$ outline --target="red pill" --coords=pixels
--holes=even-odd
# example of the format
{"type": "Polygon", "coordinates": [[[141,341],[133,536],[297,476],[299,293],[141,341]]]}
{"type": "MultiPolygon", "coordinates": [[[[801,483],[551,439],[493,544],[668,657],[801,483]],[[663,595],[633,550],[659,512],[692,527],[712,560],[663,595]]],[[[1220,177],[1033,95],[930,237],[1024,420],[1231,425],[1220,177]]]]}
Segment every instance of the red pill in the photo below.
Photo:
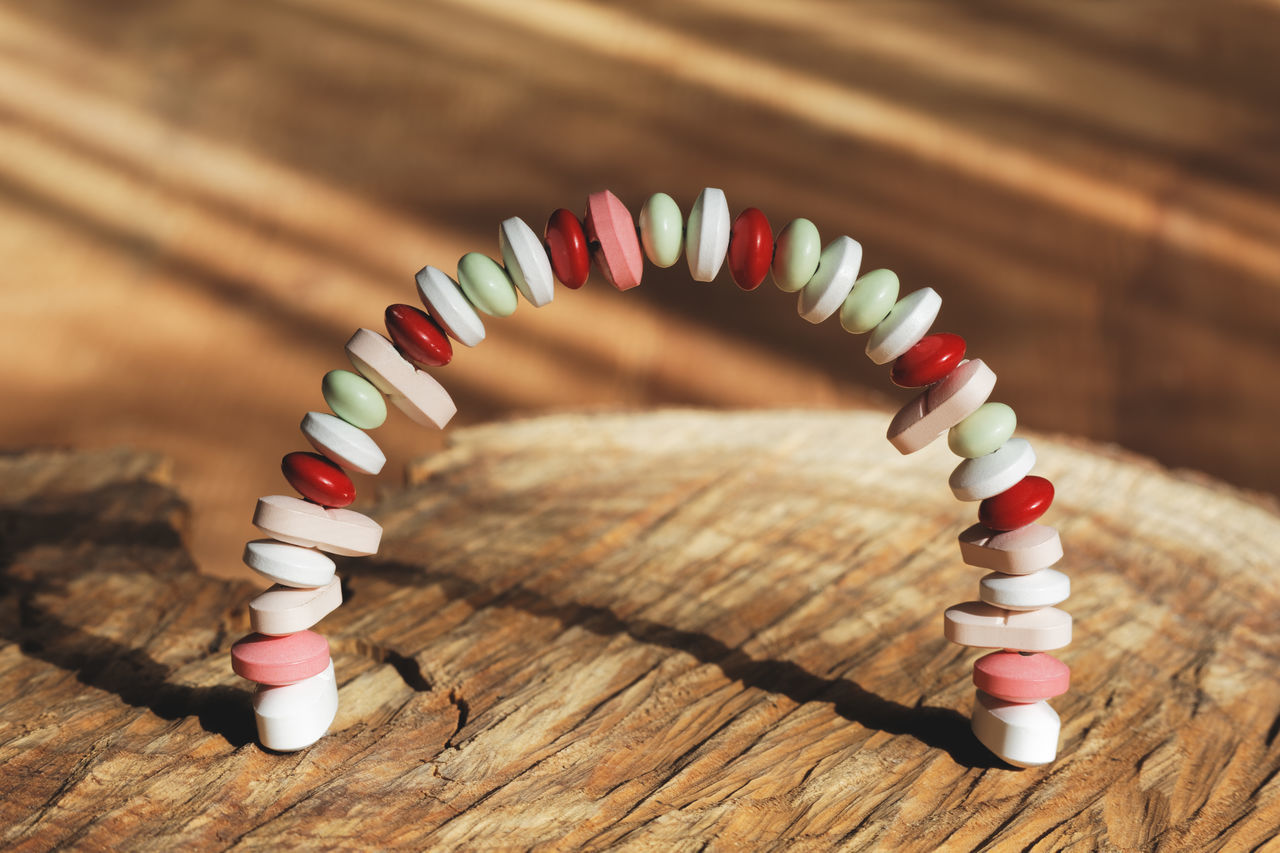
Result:
{"type": "Polygon", "coordinates": [[[972,680],[977,688],[988,694],[1009,702],[1031,703],[1061,695],[1069,689],[1070,671],[1067,665],[1051,655],[1042,653],[1026,654],[1010,651],[997,651],[979,658],[974,665],[972,680]]]}
{"type": "Polygon", "coordinates": [[[436,320],[417,308],[402,303],[386,307],[384,319],[389,336],[404,357],[419,367],[443,366],[449,363],[453,354],[452,346],[445,332],[436,320]]]}
{"type": "Polygon", "coordinates": [[[728,255],[728,263],[733,280],[743,291],[752,291],[760,285],[769,271],[774,247],[772,230],[764,214],[756,208],[747,208],[739,214],[732,226],[728,255]]]}
{"type": "Polygon", "coordinates": [[[581,288],[586,281],[590,271],[590,258],[587,239],[581,221],[570,211],[561,207],[552,213],[544,231],[544,239],[549,253],[552,269],[557,279],[571,289],[581,288]]]}
{"type": "Polygon", "coordinates": [[[948,333],[934,333],[923,338],[895,361],[891,370],[891,381],[900,387],[915,388],[930,385],[946,377],[963,359],[966,349],[966,343],[962,337],[948,333]]]}
{"type": "Polygon", "coordinates": [[[1027,476],[1005,491],[982,501],[979,507],[979,520],[982,525],[993,530],[1008,531],[1023,527],[1037,520],[1047,511],[1054,498],[1054,487],[1050,481],[1042,477],[1032,475],[1027,476]]]}
{"type": "Polygon", "coordinates": [[[324,507],[333,508],[347,507],[355,500],[355,487],[348,475],[337,465],[322,455],[306,452],[293,452],[283,456],[281,468],[286,479],[302,496],[324,507]]]}

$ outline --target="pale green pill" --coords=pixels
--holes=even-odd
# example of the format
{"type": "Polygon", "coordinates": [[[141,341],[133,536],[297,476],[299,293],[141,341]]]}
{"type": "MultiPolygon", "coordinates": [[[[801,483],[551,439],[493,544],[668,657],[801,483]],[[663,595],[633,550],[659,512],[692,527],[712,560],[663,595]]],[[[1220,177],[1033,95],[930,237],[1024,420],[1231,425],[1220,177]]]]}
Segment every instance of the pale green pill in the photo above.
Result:
{"type": "Polygon", "coordinates": [[[948,445],[952,452],[964,458],[973,459],[993,453],[1005,444],[1015,431],[1017,421],[1015,411],[1005,403],[987,402],[949,430],[948,445]]]}
{"type": "Polygon", "coordinates": [[[369,381],[357,374],[344,370],[332,370],[322,378],[322,393],[327,404],[336,415],[351,425],[361,429],[372,429],[380,426],[386,421],[387,409],[384,397],[369,381]]]}
{"type": "Polygon", "coordinates": [[[683,217],[679,207],[672,197],[664,193],[655,193],[646,200],[639,214],[639,226],[642,245],[649,261],[659,268],[669,268],[679,260],[684,240],[683,217]]]}
{"type": "Polygon", "coordinates": [[[821,239],[816,225],[807,219],[797,218],[786,225],[775,244],[775,252],[771,270],[774,282],[783,292],[796,292],[804,288],[818,268],[822,250],[821,239]]]}
{"type": "Polygon", "coordinates": [[[507,317],[514,313],[518,304],[516,288],[505,270],[489,256],[478,252],[469,252],[460,259],[457,269],[457,277],[462,290],[470,303],[480,312],[495,317],[507,317]]]}
{"type": "Polygon", "coordinates": [[[896,302],[899,291],[899,279],[895,273],[886,269],[878,269],[867,272],[856,281],[853,289],[842,305],[840,313],[840,323],[845,330],[854,334],[861,334],[870,331],[886,318],[896,302]]]}

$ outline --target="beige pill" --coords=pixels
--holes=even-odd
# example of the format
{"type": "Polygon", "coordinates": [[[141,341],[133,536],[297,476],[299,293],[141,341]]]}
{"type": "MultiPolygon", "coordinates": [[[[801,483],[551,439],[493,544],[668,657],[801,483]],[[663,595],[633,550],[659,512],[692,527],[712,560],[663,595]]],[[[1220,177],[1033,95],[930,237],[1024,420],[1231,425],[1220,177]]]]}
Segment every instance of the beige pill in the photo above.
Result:
{"type": "Polygon", "coordinates": [[[974,524],[959,534],[958,538],[962,559],[966,564],[1007,574],[1020,575],[1031,574],[1056,564],[1063,556],[1063,547],[1057,530],[1050,526],[1033,523],[1011,531],[1000,532],[989,529],[980,524],[974,524]]]}
{"type": "Polygon", "coordinates": [[[977,600],[951,606],[944,612],[944,636],[949,640],[963,646],[1038,652],[1062,648],[1070,643],[1072,631],[1072,620],[1069,614],[1057,608],[1049,607],[1028,611],[1008,611],[977,600]]]}
{"type": "Polygon", "coordinates": [[[384,394],[414,422],[424,426],[444,427],[458,410],[447,392],[434,378],[405,360],[387,338],[368,329],[359,329],[346,343],[346,351],[349,359],[359,372],[384,394]]]}
{"type": "Polygon", "coordinates": [[[281,636],[309,629],[343,603],[340,581],[336,576],[322,587],[308,589],[275,585],[250,601],[249,608],[252,628],[257,633],[274,636],[281,636]]]}
{"type": "Polygon", "coordinates": [[[902,408],[893,418],[887,430],[887,437],[894,447],[906,455],[922,449],[978,409],[990,397],[996,381],[996,374],[980,359],[962,361],[948,376],[919,394],[902,408]]]}
{"type": "Polygon", "coordinates": [[[383,529],[369,517],[348,509],[327,509],[300,499],[289,496],[272,495],[260,498],[257,503],[252,523],[274,539],[343,556],[367,556],[376,553],[383,529]]]}

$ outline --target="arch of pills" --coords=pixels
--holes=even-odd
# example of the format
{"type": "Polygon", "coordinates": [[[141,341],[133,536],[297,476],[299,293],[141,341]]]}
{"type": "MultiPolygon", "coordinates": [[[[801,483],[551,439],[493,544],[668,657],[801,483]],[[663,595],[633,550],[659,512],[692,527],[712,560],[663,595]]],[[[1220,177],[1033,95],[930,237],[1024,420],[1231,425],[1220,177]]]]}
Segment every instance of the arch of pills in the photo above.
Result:
{"type": "Polygon", "coordinates": [[[585,284],[593,261],[606,280],[621,291],[640,284],[644,260],[670,268],[684,251],[693,279],[711,282],[727,260],[732,279],[744,290],[755,290],[770,273],[780,290],[797,293],[800,316],[815,324],[836,315],[849,333],[868,334],[866,353],[876,364],[890,364],[893,383],[920,391],[891,420],[887,438],[903,454],[919,450],[946,432],[951,450],[962,458],[948,482],[958,500],[979,501],[978,522],[958,535],[963,561],[991,571],[979,581],[979,600],[955,605],[944,613],[944,634],[954,643],[993,651],[974,662],[973,732],[991,751],[1014,766],[1047,764],[1056,756],[1060,719],[1045,700],[1066,692],[1070,670],[1048,653],[1071,641],[1072,617],[1055,607],[1069,595],[1068,576],[1051,568],[1063,555],[1057,530],[1035,523],[1054,499],[1050,481],[1029,473],[1037,460],[1029,442],[1013,436],[1017,418],[1009,405],[988,401],[997,377],[980,359],[966,360],[964,339],[952,334],[928,334],[942,301],[930,287],[899,297],[898,277],[886,269],[859,274],[863,250],[858,242],[844,235],[822,247],[816,226],[804,218],[791,221],[775,240],[765,215],[751,207],[732,219],[722,190],[703,189],[685,221],[672,197],[659,193],[645,201],[637,225],[626,207],[608,190],[590,195],[583,220],[564,208],[551,214],[541,239],[521,218],[506,219],[499,228],[501,265],[483,253],[467,253],[458,263],[457,280],[429,265],[415,275],[425,312],[408,305],[389,306],[384,317],[389,338],[362,328],[347,341],[346,352],[356,371],[333,370],[322,379],[323,396],[333,413],[308,412],[300,429],[318,453],[294,452],[283,457],[282,473],[303,498],[276,495],[259,499],[252,522],[271,538],[248,542],[243,559],[274,585],[249,603],[253,632],[232,647],[233,670],[256,684],[253,703],[261,745],[280,752],[302,749],[323,737],[337,712],[337,688],[327,641],[309,628],[342,603],[332,555],[362,556],[376,553],[382,528],[350,508],[356,490],[343,468],[376,475],[386,459],[366,430],[381,426],[387,415],[386,398],[418,424],[444,427],[457,410],[448,394],[424,368],[444,367],[452,358],[451,338],[470,348],[486,337],[481,315],[504,318],[516,310],[519,295],[537,307],[552,301],[556,279],[573,290],[585,284]]]}

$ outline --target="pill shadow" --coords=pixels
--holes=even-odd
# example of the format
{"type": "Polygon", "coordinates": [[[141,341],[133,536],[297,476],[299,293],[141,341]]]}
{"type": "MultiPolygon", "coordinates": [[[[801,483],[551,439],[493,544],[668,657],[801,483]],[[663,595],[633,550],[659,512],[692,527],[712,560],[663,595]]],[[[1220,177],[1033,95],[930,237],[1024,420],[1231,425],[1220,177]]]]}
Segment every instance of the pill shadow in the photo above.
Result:
{"type": "Polygon", "coordinates": [[[690,654],[702,663],[718,667],[726,677],[749,687],[785,696],[797,703],[828,702],[844,719],[872,730],[913,737],[931,748],[945,751],[956,763],[969,768],[990,769],[1008,767],[983,747],[972,734],[968,719],[953,709],[917,704],[913,706],[886,699],[843,677],[830,678],[815,674],[791,661],[754,657],[703,632],[684,630],[649,620],[622,618],[609,607],[572,602],[558,603],[537,592],[519,585],[497,592],[461,577],[400,561],[365,559],[347,561],[342,570],[352,580],[364,577],[401,585],[437,585],[450,600],[466,600],[474,607],[498,606],[514,608],[536,617],[555,620],[565,627],[579,627],[603,637],[626,635],[639,642],[690,654]]]}
{"type": "MultiPolygon", "coordinates": [[[[220,737],[235,749],[253,742],[255,734],[249,693],[229,685],[202,687],[173,683],[173,670],[143,651],[68,623],[37,603],[42,596],[66,593],[70,572],[90,561],[87,550],[108,548],[162,550],[183,548],[178,532],[170,524],[148,519],[108,517],[101,510],[124,499],[146,503],[149,498],[169,499],[167,491],[148,482],[114,485],[59,498],[66,508],[0,507],[0,603],[18,618],[0,619],[0,639],[16,644],[22,653],[71,673],[82,685],[110,692],[132,707],[145,709],[170,722],[194,716],[203,730],[220,737]],[[53,548],[76,556],[42,561],[35,571],[19,570],[18,557],[33,548],[53,548]]],[[[185,575],[173,561],[128,560],[129,569],[171,576],[175,584],[185,575]]]]}

